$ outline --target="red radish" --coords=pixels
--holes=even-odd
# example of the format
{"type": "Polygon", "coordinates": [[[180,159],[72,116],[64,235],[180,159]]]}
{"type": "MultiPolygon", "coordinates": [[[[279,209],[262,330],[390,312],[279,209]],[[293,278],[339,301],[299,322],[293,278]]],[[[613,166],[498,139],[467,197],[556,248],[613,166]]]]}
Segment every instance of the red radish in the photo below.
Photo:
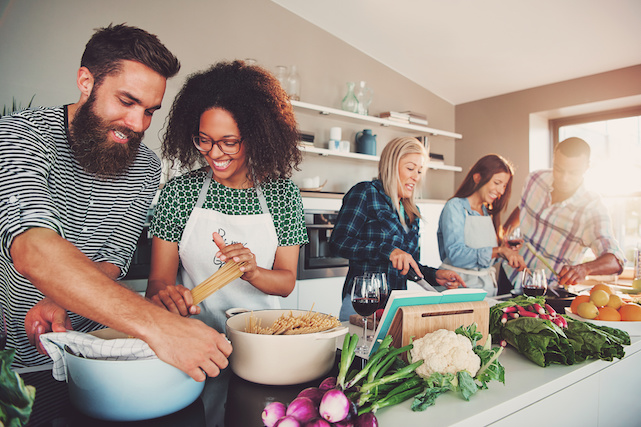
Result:
{"type": "Polygon", "coordinates": [[[322,381],[318,388],[325,391],[335,388],[336,388],[337,381],[336,377],[328,377],[322,381]]]}
{"type": "Polygon", "coordinates": [[[557,314],[553,307],[546,303],[545,306],[545,308],[550,315],[557,314]]]}
{"type": "Polygon", "coordinates": [[[317,417],[307,422],[303,427],[331,427],[331,424],[325,420],[317,417]]]}
{"type": "Polygon", "coordinates": [[[284,416],[278,420],[274,426],[275,427],[300,427],[301,425],[299,421],[295,418],[291,416],[284,416]]]}
{"type": "Polygon", "coordinates": [[[354,426],[357,427],[378,427],[379,425],[377,420],[374,414],[370,412],[361,415],[357,418],[355,423],[354,426]]]}
{"type": "Polygon", "coordinates": [[[508,318],[508,314],[506,313],[504,313],[501,317],[500,319],[502,324],[505,324],[507,322],[508,318]]]}
{"type": "Polygon", "coordinates": [[[533,312],[527,311],[523,311],[525,312],[519,313],[524,317],[539,318],[539,315],[533,312]]]}
{"type": "Polygon", "coordinates": [[[507,345],[507,341],[505,340],[501,340],[499,344],[500,344],[501,347],[506,347],[507,345]]]}
{"type": "Polygon", "coordinates": [[[286,412],[286,407],[283,403],[279,402],[270,402],[264,409],[262,413],[262,420],[265,426],[269,427],[273,427],[276,423],[281,417],[285,416],[286,412]]]}
{"type": "Polygon", "coordinates": [[[516,306],[506,306],[508,307],[504,307],[503,310],[504,313],[512,313],[517,311],[517,310],[516,306]]]}
{"type": "Polygon", "coordinates": [[[546,314],[545,310],[540,304],[536,303],[535,303],[531,306],[533,307],[535,312],[541,315],[544,314],[546,314]]]}
{"type": "Polygon", "coordinates": [[[515,312],[511,313],[508,313],[509,317],[513,319],[517,319],[519,316],[519,314],[515,312]]]}
{"type": "Polygon", "coordinates": [[[291,402],[287,408],[286,415],[293,417],[301,423],[305,423],[318,415],[317,408],[311,399],[307,397],[297,397],[291,402]]]}
{"type": "Polygon", "coordinates": [[[299,393],[297,397],[305,397],[310,398],[316,407],[318,407],[323,396],[325,392],[325,391],[319,389],[319,388],[314,387],[310,387],[303,390],[299,393]]]}
{"type": "Polygon", "coordinates": [[[545,320],[549,320],[551,319],[550,315],[546,314],[540,314],[539,316],[540,318],[545,320]]]}
{"type": "Polygon", "coordinates": [[[333,389],[326,392],[321,401],[319,409],[320,415],[329,422],[338,422],[344,420],[349,413],[351,403],[342,391],[338,389],[333,389]]]}

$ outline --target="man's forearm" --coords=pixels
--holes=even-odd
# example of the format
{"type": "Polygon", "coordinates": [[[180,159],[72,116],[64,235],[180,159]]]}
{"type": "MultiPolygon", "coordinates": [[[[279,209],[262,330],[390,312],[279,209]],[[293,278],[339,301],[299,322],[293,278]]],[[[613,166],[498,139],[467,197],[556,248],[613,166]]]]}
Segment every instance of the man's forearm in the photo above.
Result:
{"type": "Polygon", "coordinates": [[[118,267],[106,265],[99,267],[70,243],[51,230],[43,229],[31,229],[16,237],[11,248],[15,268],[29,280],[42,292],[60,306],[97,322],[137,337],[142,337],[155,327],[156,317],[162,317],[170,313],[153,305],[145,299],[115,282],[110,277],[118,267]],[[103,268],[110,272],[105,275],[103,268]]]}
{"type": "Polygon", "coordinates": [[[607,253],[600,256],[596,259],[592,261],[583,264],[588,270],[588,275],[604,275],[619,274],[623,271],[623,267],[616,256],[610,253],[607,253]]]}

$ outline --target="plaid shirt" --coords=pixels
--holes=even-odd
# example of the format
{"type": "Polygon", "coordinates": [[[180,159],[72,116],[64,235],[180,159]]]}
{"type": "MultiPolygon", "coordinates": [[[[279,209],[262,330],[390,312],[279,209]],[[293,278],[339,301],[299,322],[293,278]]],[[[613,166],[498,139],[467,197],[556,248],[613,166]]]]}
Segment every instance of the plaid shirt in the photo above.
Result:
{"type": "MultiPolygon", "coordinates": [[[[343,289],[343,298],[351,292],[353,278],[367,272],[386,272],[390,289],[406,289],[406,277],[393,267],[389,259],[391,252],[397,248],[411,254],[415,260],[419,260],[419,219],[414,220],[406,233],[390,197],[386,194],[379,180],[369,182],[362,182],[355,185],[343,198],[343,203],[330,239],[330,245],[334,254],[349,259],[349,268],[343,289]]],[[[428,282],[435,284],[434,269],[426,268],[423,272],[428,282]]]]}
{"type": "MultiPolygon", "coordinates": [[[[551,204],[551,196],[553,177],[551,169],[532,172],[525,183],[520,204],[520,227],[523,236],[543,258],[547,260],[558,274],[563,265],[574,265],[580,263],[589,247],[597,257],[606,253],[613,253],[622,265],[625,263],[625,257],[613,235],[611,223],[607,208],[597,193],[589,191],[582,184],[572,196],[563,202],[551,204]]],[[[529,268],[544,268],[543,264],[525,246],[521,252],[529,268]]],[[[514,279],[519,275],[515,272],[511,272],[510,279],[514,279]]],[[[552,280],[553,274],[549,271],[548,280],[552,280]]]]}

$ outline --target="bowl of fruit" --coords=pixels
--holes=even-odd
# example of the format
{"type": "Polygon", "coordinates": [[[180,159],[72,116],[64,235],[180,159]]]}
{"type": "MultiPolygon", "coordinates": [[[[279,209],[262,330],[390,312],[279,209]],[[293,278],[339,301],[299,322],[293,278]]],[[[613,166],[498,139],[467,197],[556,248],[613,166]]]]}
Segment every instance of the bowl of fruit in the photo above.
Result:
{"type": "Polygon", "coordinates": [[[576,296],[565,310],[567,315],[576,320],[584,321],[598,325],[612,327],[626,331],[631,335],[641,336],[641,305],[628,296],[617,293],[609,286],[603,283],[598,283],[591,288],[588,293],[583,293],[576,296]]]}

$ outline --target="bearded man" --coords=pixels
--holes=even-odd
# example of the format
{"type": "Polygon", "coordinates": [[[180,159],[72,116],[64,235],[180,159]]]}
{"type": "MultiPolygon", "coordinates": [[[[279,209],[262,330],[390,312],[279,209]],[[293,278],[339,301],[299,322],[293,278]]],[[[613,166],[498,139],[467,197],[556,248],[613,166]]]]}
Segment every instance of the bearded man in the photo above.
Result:
{"type": "Polygon", "coordinates": [[[87,332],[105,325],[146,341],[159,357],[200,381],[207,375],[214,376],[226,366],[231,347],[222,335],[198,321],[181,317],[154,305],[137,294],[119,285],[117,281],[125,276],[148,210],[159,184],[161,169],[159,158],[141,142],[154,114],[161,106],[167,79],[178,73],[181,64],[155,36],[135,27],[112,25],[97,31],[87,43],[77,75],[77,85],[81,93],[78,103],[56,107],[28,109],[0,119],[0,301],[6,313],[8,328],[7,346],[16,350],[13,368],[51,363],[39,343],[39,335],[48,331],[61,332],[70,329],[87,332]]]}

